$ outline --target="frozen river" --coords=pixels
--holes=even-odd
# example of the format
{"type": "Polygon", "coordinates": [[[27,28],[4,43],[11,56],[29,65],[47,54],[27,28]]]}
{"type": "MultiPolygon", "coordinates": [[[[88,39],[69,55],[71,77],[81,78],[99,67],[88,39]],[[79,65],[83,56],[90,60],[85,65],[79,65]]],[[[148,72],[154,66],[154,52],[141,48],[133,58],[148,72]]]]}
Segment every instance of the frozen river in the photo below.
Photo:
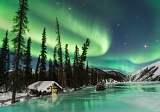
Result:
{"type": "Polygon", "coordinates": [[[26,101],[22,103],[17,103],[13,105],[8,106],[0,107],[0,112],[160,112],[160,83],[156,82],[157,83],[134,83],[114,84],[108,84],[106,85],[107,89],[105,91],[101,91],[99,92],[95,91],[95,86],[85,88],[79,91],[76,91],[71,93],[67,93],[51,96],[49,96],[37,99],[26,101]]]}

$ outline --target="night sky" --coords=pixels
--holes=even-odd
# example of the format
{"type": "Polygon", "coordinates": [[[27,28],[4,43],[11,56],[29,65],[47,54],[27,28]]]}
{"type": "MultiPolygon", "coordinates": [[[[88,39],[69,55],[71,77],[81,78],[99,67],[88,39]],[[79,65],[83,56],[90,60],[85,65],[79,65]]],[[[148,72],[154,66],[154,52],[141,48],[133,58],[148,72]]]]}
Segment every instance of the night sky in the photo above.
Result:
{"type": "MultiPolygon", "coordinates": [[[[30,30],[30,32],[26,34],[26,39],[31,36],[32,40],[32,56],[37,58],[40,53],[41,48],[40,47],[42,35],[43,28],[46,27],[47,39],[47,59],[52,58],[53,60],[53,49],[56,43],[55,22],[57,16],[60,25],[62,45],[64,51],[65,44],[69,44],[69,51],[72,58],[74,51],[77,44],[80,50],[87,37],[91,42],[88,52],[87,57],[88,55],[89,66],[93,67],[97,67],[103,69],[109,69],[118,70],[123,72],[129,74],[142,67],[159,60],[160,58],[160,0],[29,0],[29,9],[28,13],[29,22],[28,26],[30,30]]],[[[13,18],[16,14],[15,13],[19,8],[18,4],[18,0],[0,0],[0,40],[5,37],[6,30],[11,31],[13,24],[13,18]]],[[[16,36],[11,33],[10,32],[9,37],[10,40],[16,36]]],[[[10,41],[10,47],[12,47],[12,43],[10,41]]],[[[0,41],[0,45],[3,43],[0,41]]]]}

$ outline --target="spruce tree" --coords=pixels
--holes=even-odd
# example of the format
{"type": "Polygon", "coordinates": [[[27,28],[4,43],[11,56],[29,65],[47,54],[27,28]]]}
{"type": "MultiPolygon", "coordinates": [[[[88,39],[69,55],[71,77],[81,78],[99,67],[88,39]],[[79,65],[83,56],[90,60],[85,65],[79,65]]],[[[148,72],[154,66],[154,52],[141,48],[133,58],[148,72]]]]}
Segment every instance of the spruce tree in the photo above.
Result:
{"type": "Polygon", "coordinates": [[[58,66],[59,70],[59,72],[58,81],[61,86],[64,86],[64,82],[63,71],[63,65],[62,52],[62,47],[61,42],[60,29],[58,20],[56,17],[56,27],[57,41],[58,41],[57,46],[58,50],[57,48],[58,56],[59,68],[58,66]]]}
{"type": "Polygon", "coordinates": [[[72,81],[71,83],[72,78],[71,80],[72,76],[72,71],[70,63],[70,59],[68,49],[68,44],[66,44],[65,49],[65,62],[64,66],[65,78],[66,86],[71,87],[71,86],[72,81]]]}
{"type": "Polygon", "coordinates": [[[88,60],[87,63],[85,73],[85,85],[88,86],[89,82],[89,73],[88,60]]]}
{"type": "Polygon", "coordinates": [[[80,84],[79,80],[80,82],[79,77],[79,72],[80,72],[78,68],[79,68],[79,58],[80,58],[79,53],[79,49],[76,44],[74,55],[74,59],[73,68],[73,86],[75,89],[75,91],[77,87],[81,87],[79,86],[80,84]]]}
{"type": "Polygon", "coordinates": [[[53,81],[54,80],[53,73],[53,63],[51,59],[49,59],[49,65],[48,78],[49,81],[53,81]]]}
{"type": "Polygon", "coordinates": [[[67,72],[68,76],[67,75],[68,79],[68,85],[70,88],[73,82],[73,79],[72,68],[70,60],[70,59],[69,57],[68,64],[68,71],[67,69],[68,73],[67,72]]]}
{"type": "Polygon", "coordinates": [[[25,42],[23,37],[25,34],[26,30],[28,30],[29,32],[28,26],[27,26],[29,22],[28,23],[27,12],[29,10],[28,7],[28,0],[19,0],[19,8],[17,12],[16,11],[16,15],[13,20],[14,22],[13,28],[12,32],[16,34],[16,37],[12,40],[13,44],[13,50],[15,54],[14,59],[15,62],[12,63],[15,63],[15,71],[13,75],[13,85],[12,89],[13,87],[12,98],[12,103],[15,103],[15,99],[17,86],[16,82],[19,80],[16,80],[17,75],[19,75],[20,61],[21,63],[22,56],[25,50],[25,42]]]}
{"type": "Polygon", "coordinates": [[[80,58],[80,62],[83,66],[84,64],[84,63],[86,60],[86,58],[88,47],[90,44],[90,40],[87,38],[85,43],[84,44],[82,48],[82,53],[80,58]]]}
{"type": "Polygon", "coordinates": [[[53,68],[53,76],[54,74],[53,78],[54,76],[54,81],[58,82],[58,68],[57,55],[57,47],[54,47],[53,60],[54,61],[53,68]]]}
{"type": "Polygon", "coordinates": [[[46,50],[47,48],[45,44],[46,44],[46,29],[44,28],[42,35],[42,39],[41,50],[41,54],[40,67],[39,79],[40,81],[44,81],[47,75],[46,70],[46,61],[47,57],[46,54],[47,54],[46,50]]]}
{"type": "Polygon", "coordinates": [[[25,59],[24,61],[25,67],[24,66],[25,71],[25,79],[24,77],[25,81],[24,79],[26,89],[28,85],[31,84],[32,80],[32,71],[31,60],[32,62],[31,53],[31,39],[30,36],[27,42],[27,45],[25,53],[25,59]]]}
{"type": "Polygon", "coordinates": [[[39,55],[36,66],[35,73],[35,81],[34,79],[35,82],[38,81],[39,77],[39,72],[38,74],[39,69],[40,59],[40,55],[39,55]]]}
{"type": "Polygon", "coordinates": [[[0,50],[0,86],[5,85],[6,92],[7,90],[7,86],[8,84],[7,83],[8,77],[8,73],[9,67],[8,69],[9,62],[8,64],[9,58],[9,47],[8,43],[9,41],[8,36],[8,32],[7,30],[5,38],[3,40],[2,48],[0,50]]]}
{"type": "Polygon", "coordinates": [[[5,87],[5,88],[6,93],[9,89],[10,82],[8,81],[9,77],[10,63],[10,56],[11,52],[10,54],[10,48],[8,46],[7,59],[6,63],[7,67],[7,71],[5,79],[6,78],[5,82],[6,80],[5,87]]]}
{"type": "Polygon", "coordinates": [[[93,77],[93,85],[96,85],[97,83],[97,71],[95,69],[93,77]]]}
{"type": "Polygon", "coordinates": [[[94,85],[94,69],[92,67],[91,71],[91,75],[90,84],[93,85],[94,85]]]}
{"type": "Polygon", "coordinates": [[[87,38],[85,43],[84,44],[82,48],[82,53],[80,57],[79,70],[81,71],[80,74],[79,79],[81,83],[80,82],[80,86],[83,86],[85,83],[85,79],[86,81],[85,76],[84,64],[85,66],[84,62],[86,61],[86,58],[88,47],[90,44],[90,40],[87,38]]]}

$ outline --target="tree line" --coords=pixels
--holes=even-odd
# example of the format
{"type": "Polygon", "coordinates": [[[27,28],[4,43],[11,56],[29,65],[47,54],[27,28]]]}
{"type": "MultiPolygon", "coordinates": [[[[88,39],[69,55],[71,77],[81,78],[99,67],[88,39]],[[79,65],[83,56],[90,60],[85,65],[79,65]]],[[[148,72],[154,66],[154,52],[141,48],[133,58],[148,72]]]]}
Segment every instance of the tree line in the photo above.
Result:
{"type": "Polygon", "coordinates": [[[19,8],[17,12],[16,11],[16,15],[13,19],[13,27],[11,32],[15,34],[17,36],[11,40],[14,47],[10,48],[9,45],[8,31],[7,30],[4,39],[3,37],[3,42],[2,46],[0,50],[0,86],[5,88],[5,91],[11,90],[12,92],[12,103],[15,103],[15,99],[16,93],[26,89],[28,85],[34,82],[39,81],[55,81],[57,82],[63,87],[75,88],[76,91],[76,89],[85,85],[92,85],[96,82],[93,83],[93,81],[97,81],[97,75],[94,71],[93,69],[91,75],[89,75],[89,73],[88,60],[86,64],[87,52],[88,48],[90,44],[90,39],[89,41],[88,37],[82,46],[82,52],[80,55],[79,50],[79,49],[77,45],[75,45],[75,50],[74,54],[73,63],[71,63],[71,60],[68,47],[70,45],[66,44],[65,47],[64,52],[63,52],[61,40],[60,27],[58,19],[56,17],[56,31],[57,37],[56,39],[57,43],[53,49],[53,59],[48,59],[48,71],[47,68],[47,49],[46,42],[47,38],[46,33],[46,28],[43,29],[42,36],[41,50],[38,58],[35,70],[35,73],[32,72],[32,68],[31,61],[32,63],[31,48],[32,41],[31,37],[28,38],[27,43],[25,42],[24,37],[27,31],[28,32],[29,32],[28,23],[29,23],[27,15],[27,11],[29,10],[28,5],[28,0],[19,0],[19,8]],[[9,71],[12,64],[13,71],[9,71]]]}

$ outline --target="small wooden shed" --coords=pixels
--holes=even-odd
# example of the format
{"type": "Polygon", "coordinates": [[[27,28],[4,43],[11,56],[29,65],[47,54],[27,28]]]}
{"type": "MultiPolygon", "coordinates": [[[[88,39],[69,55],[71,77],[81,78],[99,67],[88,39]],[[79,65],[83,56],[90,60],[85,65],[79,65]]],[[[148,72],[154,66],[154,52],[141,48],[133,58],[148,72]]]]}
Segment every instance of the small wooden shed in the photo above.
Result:
{"type": "Polygon", "coordinates": [[[54,89],[54,90],[57,94],[64,91],[63,90],[63,89],[57,82],[53,81],[38,81],[28,86],[29,94],[36,96],[45,95],[50,94],[53,90],[54,89]],[[48,89],[52,87],[53,87],[55,87],[52,89],[48,89]]]}

